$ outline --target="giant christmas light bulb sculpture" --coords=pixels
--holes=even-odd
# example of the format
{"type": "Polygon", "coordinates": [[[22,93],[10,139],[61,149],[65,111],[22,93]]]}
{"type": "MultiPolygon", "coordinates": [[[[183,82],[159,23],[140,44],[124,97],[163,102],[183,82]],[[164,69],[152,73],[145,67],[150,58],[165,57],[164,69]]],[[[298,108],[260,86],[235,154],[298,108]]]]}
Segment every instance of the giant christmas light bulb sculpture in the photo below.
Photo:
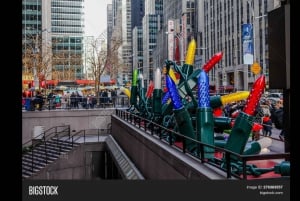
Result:
{"type": "Polygon", "coordinates": [[[246,99],[249,96],[250,92],[248,91],[238,91],[240,92],[231,93],[226,95],[220,96],[211,96],[210,99],[210,103],[212,108],[216,108],[226,104],[229,103],[238,101],[246,99]]]}
{"type": "Polygon", "coordinates": [[[181,98],[185,98],[186,94],[192,98],[192,103],[195,108],[197,107],[197,102],[194,96],[193,95],[192,89],[196,86],[197,82],[197,77],[199,74],[200,69],[197,69],[194,73],[193,70],[193,66],[195,54],[196,46],[196,42],[193,38],[189,43],[188,50],[186,56],[185,65],[184,63],[181,69],[179,68],[175,65],[175,69],[179,72],[181,78],[178,84],[178,92],[181,98]]]}
{"type": "MultiPolygon", "coordinates": [[[[189,95],[192,99],[193,104],[196,109],[197,105],[197,102],[193,96],[192,90],[197,84],[199,75],[201,71],[201,69],[196,69],[198,70],[193,71],[192,65],[194,61],[194,56],[196,47],[196,43],[192,40],[189,45],[185,63],[182,67],[182,71],[179,71],[181,70],[177,68],[177,69],[182,77],[185,78],[180,80],[178,88],[178,92],[183,99],[186,95],[189,95]]],[[[222,52],[216,54],[205,64],[203,68],[206,73],[209,72],[216,63],[220,61],[223,55],[222,52]]]]}
{"type": "Polygon", "coordinates": [[[138,74],[139,85],[141,89],[142,89],[146,88],[144,86],[144,81],[143,74],[141,73],[138,74]]]}
{"type": "Polygon", "coordinates": [[[154,88],[154,85],[152,80],[150,80],[148,88],[146,93],[146,97],[147,99],[151,98],[154,88]]]}
{"type": "Polygon", "coordinates": [[[139,95],[138,104],[138,109],[141,115],[147,117],[150,115],[147,109],[147,105],[145,97],[145,92],[146,90],[144,86],[144,81],[143,74],[141,73],[139,73],[138,78],[138,97],[139,95]]]}
{"type": "Polygon", "coordinates": [[[265,86],[265,76],[261,75],[255,82],[247,99],[243,111],[239,112],[239,114],[236,119],[230,135],[227,142],[224,148],[234,152],[235,152],[239,154],[243,154],[245,147],[246,144],[248,140],[252,127],[252,123],[254,119],[254,113],[265,86]]]}
{"type": "Polygon", "coordinates": [[[170,98],[170,94],[168,90],[166,93],[165,91],[165,95],[164,93],[162,100],[162,104],[166,104],[170,98]]]}
{"type": "MultiPolygon", "coordinates": [[[[241,92],[237,92],[221,96],[211,96],[210,99],[210,104],[212,108],[217,108],[231,102],[234,102],[246,99],[249,96],[250,92],[248,91],[239,91],[241,92]]],[[[214,126],[223,129],[229,129],[233,126],[231,126],[232,122],[231,118],[222,116],[220,117],[214,117],[214,126]]]]}
{"type": "Polygon", "coordinates": [[[132,77],[132,84],[131,88],[130,103],[131,105],[136,106],[137,104],[137,96],[138,90],[137,92],[138,88],[137,90],[138,78],[138,70],[136,69],[134,69],[132,77]]]}
{"type": "Polygon", "coordinates": [[[265,76],[263,75],[261,75],[254,83],[249,96],[248,97],[246,101],[246,104],[243,110],[243,112],[249,115],[253,115],[254,114],[260,99],[264,89],[265,85],[265,76]]]}
{"type": "MultiPolygon", "coordinates": [[[[195,139],[195,137],[193,128],[190,115],[183,105],[181,101],[181,99],[176,88],[176,86],[173,80],[167,74],[166,79],[166,83],[172,102],[174,114],[178,128],[180,133],[193,139],[195,139]]],[[[194,152],[196,148],[196,143],[188,139],[184,142],[186,142],[186,146],[187,148],[190,152],[194,152]]]]}
{"type": "MultiPolygon", "coordinates": [[[[201,71],[198,80],[198,103],[196,127],[197,133],[197,139],[202,142],[209,144],[214,145],[214,129],[212,108],[210,106],[209,85],[209,79],[207,74],[205,71],[201,71]]],[[[214,156],[214,149],[213,149],[209,147],[204,147],[204,157],[207,158],[213,158],[214,156]]]]}
{"type": "Polygon", "coordinates": [[[203,70],[207,73],[213,68],[215,64],[219,62],[222,58],[223,54],[222,52],[220,52],[216,53],[215,55],[213,55],[211,59],[203,65],[202,70],[203,70]]]}
{"type": "Polygon", "coordinates": [[[126,96],[127,94],[128,98],[130,98],[131,94],[130,90],[122,86],[121,88],[120,86],[120,91],[122,91],[126,96]]]}
{"type": "Polygon", "coordinates": [[[143,100],[145,100],[145,93],[144,80],[142,72],[141,74],[140,72],[138,76],[139,80],[140,91],[139,95],[142,97],[139,97],[143,100]]]}
{"type": "Polygon", "coordinates": [[[172,68],[169,68],[168,73],[167,73],[172,79],[175,83],[176,84],[180,83],[179,82],[179,79],[177,79],[174,71],[172,68]]]}
{"type": "Polygon", "coordinates": [[[186,58],[185,62],[181,68],[174,63],[176,62],[170,61],[167,62],[167,66],[170,64],[168,63],[173,63],[174,65],[175,70],[180,74],[181,79],[179,80],[179,84],[187,80],[189,76],[193,73],[193,66],[195,54],[196,46],[196,41],[193,39],[192,39],[189,44],[188,49],[186,54],[186,58]]]}
{"type": "Polygon", "coordinates": [[[160,115],[162,111],[161,106],[162,108],[162,98],[161,81],[161,72],[160,68],[156,68],[155,73],[154,85],[153,98],[152,106],[154,115],[160,115]]]}
{"type": "Polygon", "coordinates": [[[195,39],[192,39],[189,44],[186,56],[185,63],[184,65],[183,63],[182,69],[183,75],[186,80],[190,74],[191,75],[193,71],[193,67],[195,55],[196,47],[196,43],[195,39]]]}

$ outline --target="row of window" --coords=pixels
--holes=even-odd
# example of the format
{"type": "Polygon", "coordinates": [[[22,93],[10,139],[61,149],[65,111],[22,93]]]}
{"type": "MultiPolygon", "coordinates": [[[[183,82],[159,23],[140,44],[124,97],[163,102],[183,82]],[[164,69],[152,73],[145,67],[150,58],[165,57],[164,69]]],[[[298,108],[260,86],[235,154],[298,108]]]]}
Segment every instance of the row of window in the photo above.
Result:
{"type": "Polygon", "coordinates": [[[42,16],[40,13],[39,15],[33,14],[22,14],[22,20],[26,20],[26,23],[28,23],[28,21],[34,21],[36,24],[37,22],[41,23],[42,16]]]}
{"type": "Polygon", "coordinates": [[[75,7],[71,8],[52,8],[51,11],[53,13],[62,13],[77,14],[81,14],[82,12],[82,8],[80,7],[73,8],[75,7]]]}
{"type": "Polygon", "coordinates": [[[79,26],[84,27],[83,21],[71,19],[62,18],[58,18],[54,19],[53,17],[52,22],[52,24],[50,25],[55,26],[60,26],[58,25],[63,26],[79,26]],[[56,21],[65,22],[67,23],[65,24],[61,24],[63,23],[58,24],[54,22],[58,22],[56,21]],[[74,23],[74,25],[73,25],[69,23],[74,23]],[[76,20],[77,23],[75,23],[76,20]],[[72,22],[73,20],[74,22],[72,22]]]}
{"type": "Polygon", "coordinates": [[[52,47],[54,48],[52,49],[59,50],[77,50],[78,51],[83,49],[82,46],[60,46],[56,45],[52,47]]]}
{"type": "Polygon", "coordinates": [[[65,43],[69,43],[67,44],[72,43],[81,43],[83,39],[82,37],[53,37],[52,40],[53,43],[59,43],[57,42],[62,43],[62,42],[65,43]]]}
{"type": "Polygon", "coordinates": [[[78,0],[66,1],[56,0],[52,0],[51,5],[51,7],[79,7],[79,6],[83,8],[83,1],[85,0],[78,0]]]}

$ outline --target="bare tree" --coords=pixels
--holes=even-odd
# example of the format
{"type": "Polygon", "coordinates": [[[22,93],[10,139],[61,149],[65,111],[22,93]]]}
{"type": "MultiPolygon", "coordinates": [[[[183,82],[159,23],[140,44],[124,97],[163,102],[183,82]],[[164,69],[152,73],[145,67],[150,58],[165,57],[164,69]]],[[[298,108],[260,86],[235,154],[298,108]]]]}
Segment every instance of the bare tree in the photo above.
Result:
{"type": "Polygon", "coordinates": [[[90,65],[93,77],[95,81],[95,91],[97,95],[97,100],[99,100],[100,84],[100,78],[104,73],[107,74],[111,75],[115,73],[115,77],[117,73],[113,67],[114,65],[118,63],[118,50],[122,43],[121,39],[116,40],[116,39],[112,40],[113,42],[108,52],[105,46],[107,45],[103,42],[106,40],[102,39],[98,39],[100,38],[96,39],[91,42],[92,52],[91,54],[87,56],[87,61],[90,65]]]}
{"type": "MultiPolygon", "coordinates": [[[[28,36],[23,42],[22,63],[22,73],[29,75],[34,79],[38,79],[39,83],[43,82],[42,81],[46,80],[47,77],[51,75],[52,71],[51,72],[52,53],[51,46],[47,44],[42,42],[41,37],[40,38],[38,34],[34,36],[28,36]]],[[[37,85],[36,87],[40,90],[40,83],[38,87],[37,85]]]]}

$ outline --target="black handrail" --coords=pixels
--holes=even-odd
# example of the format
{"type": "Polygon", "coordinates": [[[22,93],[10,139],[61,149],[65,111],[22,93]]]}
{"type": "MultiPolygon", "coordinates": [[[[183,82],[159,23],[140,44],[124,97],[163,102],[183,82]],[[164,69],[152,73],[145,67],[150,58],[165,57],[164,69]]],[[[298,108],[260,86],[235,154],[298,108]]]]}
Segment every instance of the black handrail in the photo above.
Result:
{"type": "Polygon", "coordinates": [[[28,144],[32,145],[33,140],[42,139],[44,139],[42,138],[48,139],[52,134],[57,135],[57,134],[67,132],[67,134],[70,134],[70,125],[65,125],[61,126],[56,126],[48,129],[37,136],[36,136],[33,138],[22,144],[22,147],[24,147],[28,146],[28,144]],[[64,130],[59,130],[59,128],[61,128],[64,130]]]}
{"type": "Polygon", "coordinates": [[[40,142],[33,144],[32,140],[30,140],[22,145],[24,147],[31,142],[32,147],[31,150],[31,170],[33,173],[35,161],[34,155],[35,149],[38,145],[44,144],[44,148],[45,160],[46,164],[48,164],[50,158],[49,157],[47,144],[48,140],[55,140],[52,142],[56,142],[56,144],[53,144],[59,149],[59,153],[61,152],[64,141],[69,143],[72,142],[72,147],[73,149],[75,143],[77,143],[80,138],[83,137],[83,142],[86,143],[86,139],[87,135],[89,136],[93,136],[97,135],[97,139],[99,143],[100,139],[100,136],[103,135],[103,136],[111,133],[111,129],[110,128],[106,129],[91,129],[81,130],[72,135],[71,136],[70,130],[70,126],[69,125],[65,126],[57,126],[49,129],[44,132],[33,139],[40,139],[40,142]],[[66,136],[67,135],[59,135],[66,133],[67,133],[68,137],[66,139],[62,138],[66,136]],[[39,138],[39,136],[42,136],[42,139],[39,138]],[[64,128],[65,129],[60,129],[60,128],[64,128]]]}
{"type": "MultiPolygon", "coordinates": [[[[240,179],[247,179],[247,174],[246,165],[248,161],[258,160],[275,159],[284,159],[288,161],[290,160],[290,153],[273,154],[253,155],[241,155],[237,153],[231,151],[214,145],[204,143],[200,141],[196,140],[164,127],[148,119],[141,117],[138,115],[127,111],[123,109],[116,109],[116,115],[126,121],[134,125],[148,133],[148,132],[152,135],[156,134],[160,140],[167,143],[172,146],[176,146],[172,142],[171,136],[174,135],[183,139],[182,141],[182,145],[181,152],[186,153],[186,140],[192,141],[197,144],[198,149],[199,147],[198,154],[200,151],[200,156],[191,155],[198,158],[202,163],[206,163],[218,168],[224,171],[224,168],[221,167],[214,162],[210,160],[205,159],[204,154],[204,147],[212,148],[216,151],[223,153],[224,159],[223,163],[225,163],[225,169],[227,176],[227,178],[231,178],[233,176],[240,179]],[[231,171],[231,164],[233,160],[232,158],[236,158],[237,160],[242,162],[242,178],[238,175],[231,171]],[[162,136],[162,132],[167,133],[169,137],[169,141],[165,140],[162,136]],[[154,132],[156,126],[160,132],[154,132]],[[141,127],[142,122],[144,126],[141,127]]],[[[180,149],[177,145],[176,147],[180,149]]]]}
{"type": "Polygon", "coordinates": [[[98,142],[100,141],[100,136],[104,136],[111,133],[111,129],[109,128],[106,129],[89,129],[81,130],[71,135],[70,140],[71,138],[72,145],[72,147],[74,143],[78,143],[80,138],[81,139],[82,139],[84,145],[86,142],[86,140],[88,136],[95,136],[96,134],[98,142]]]}
{"type": "Polygon", "coordinates": [[[30,151],[31,151],[31,170],[33,173],[34,165],[34,153],[35,147],[40,146],[38,145],[44,144],[44,152],[46,165],[48,162],[49,156],[47,148],[47,142],[49,138],[50,140],[52,135],[57,136],[61,133],[66,133],[64,132],[70,133],[70,125],[65,125],[67,126],[58,126],[48,129],[32,139],[22,144],[22,147],[30,147],[30,149],[25,152],[22,153],[22,156],[30,151]],[[33,143],[35,139],[36,140],[38,141],[35,143],[33,143]]]}

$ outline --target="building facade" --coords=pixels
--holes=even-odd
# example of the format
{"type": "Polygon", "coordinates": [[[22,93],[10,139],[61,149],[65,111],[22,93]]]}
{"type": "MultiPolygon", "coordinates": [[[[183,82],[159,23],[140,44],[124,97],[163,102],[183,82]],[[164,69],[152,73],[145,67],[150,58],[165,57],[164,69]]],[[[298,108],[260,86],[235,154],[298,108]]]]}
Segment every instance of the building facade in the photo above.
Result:
{"type": "Polygon", "coordinates": [[[261,73],[266,74],[267,86],[268,84],[268,56],[267,33],[268,22],[267,21],[267,13],[275,7],[277,1],[271,0],[258,1],[252,0],[236,1],[226,0],[222,1],[214,0],[200,0],[198,6],[199,31],[202,35],[200,43],[205,47],[203,58],[206,63],[215,53],[223,52],[223,57],[219,63],[209,72],[210,84],[215,87],[216,92],[230,92],[234,91],[247,90],[251,89],[253,83],[257,77],[251,70],[251,65],[245,63],[243,59],[242,30],[242,24],[250,24],[253,28],[253,36],[254,58],[253,62],[257,62],[261,67],[261,73]]]}
{"type": "Polygon", "coordinates": [[[156,66],[154,66],[154,56],[153,51],[158,44],[157,43],[157,35],[158,31],[162,28],[163,22],[163,1],[161,0],[146,0],[145,3],[145,15],[143,18],[143,52],[143,64],[142,69],[144,80],[144,81],[147,85],[152,79],[152,82],[154,77],[153,77],[156,66]]]}
{"type": "Polygon", "coordinates": [[[22,19],[23,67],[23,75],[32,74],[34,80],[33,84],[37,87],[48,88],[46,82],[51,83],[51,80],[69,80],[84,79],[84,69],[82,57],[83,55],[83,36],[84,32],[83,9],[83,0],[53,0],[49,1],[33,0],[22,0],[22,19]],[[27,56],[30,51],[31,48],[31,56],[27,56]]]}
{"type": "Polygon", "coordinates": [[[39,84],[37,68],[37,61],[38,51],[41,46],[40,44],[42,36],[42,0],[22,0],[22,78],[23,82],[22,85],[23,89],[27,89],[35,85],[39,84]]]}
{"type": "Polygon", "coordinates": [[[53,71],[54,79],[63,80],[69,80],[84,79],[84,69],[82,57],[83,53],[84,17],[83,6],[84,0],[51,0],[51,27],[52,39],[53,61],[53,71]]]}

